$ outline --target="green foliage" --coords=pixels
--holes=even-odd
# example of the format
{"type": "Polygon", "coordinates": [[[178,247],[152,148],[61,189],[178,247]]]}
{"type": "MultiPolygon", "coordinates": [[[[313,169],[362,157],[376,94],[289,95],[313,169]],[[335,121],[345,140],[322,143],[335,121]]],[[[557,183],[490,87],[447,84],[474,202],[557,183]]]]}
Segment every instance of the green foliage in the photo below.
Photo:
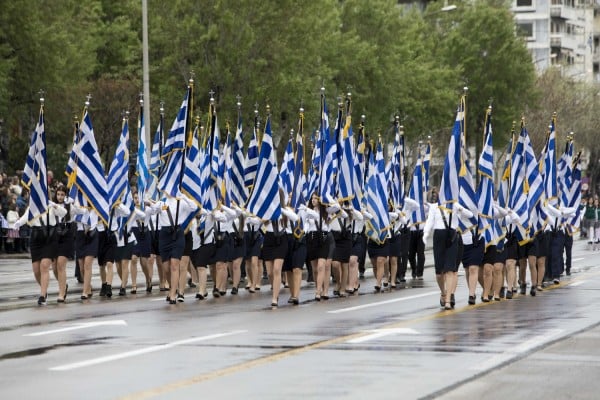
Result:
{"type": "MultiPolygon", "coordinates": [[[[482,131],[483,116],[490,97],[494,99],[494,128],[502,135],[509,133],[510,125],[523,111],[537,109],[537,98],[533,95],[534,71],[524,43],[514,35],[514,22],[505,1],[465,1],[454,12],[439,12],[440,4],[432,4],[423,14],[400,6],[396,0],[322,0],[315,3],[297,0],[171,0],[148,0],[150,76],[151,131],[157,125],[160,100],[164,100],[167,130],[180,104],[192,70],[194,74],[194,111],[206,123],[210,89],[214,91],[222,128],[236,117],[236,96],[240,94],[246,132],[252,124],[256,102],[263,120],[267,103],[271,107],[276,142],[288,137],[289,128],[296,128],[298,108],[304,106],[307,132],[318,127],[320,87],[324,85],[331,114],[335,114],[337,98],[351,91],[355,124],[364,113],[368,133],[388,135],[393,115],[400,115],[410,145],[426,135],[449,132],[462,86],[469,85],[469,132],[482,131]]],[[[3,11],[0,17],[0,115],[11,138],[9,170],[21,169],[39,108],[38,89],[45,89],[49,166],[56,171],[63,170],[72,138],[72,116],[80,116],[86,93],[92,94],[90,110],[103,161],[109,165],[120,129],[122,111],[129,110],[131,122],[137,118],[137,95],[141,89],[141,2],[137,0],[90,0],[85,2],[37,0],[0,1],[3,11]]],[[[133,128],[131,138],[133,151],[137,139],[133,128]]]]}

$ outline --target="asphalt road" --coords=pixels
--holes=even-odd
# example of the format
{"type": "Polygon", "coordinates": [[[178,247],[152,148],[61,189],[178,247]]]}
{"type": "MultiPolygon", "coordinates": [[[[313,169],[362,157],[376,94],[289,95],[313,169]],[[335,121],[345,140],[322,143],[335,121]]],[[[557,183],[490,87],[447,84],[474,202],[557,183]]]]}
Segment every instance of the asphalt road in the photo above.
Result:
{"type": "Polygon", "coordinates": [[[190,290],[184,304],[168,305],[157,291],[107,300],[94,296],[91,301],[79,301],[80,288],[72,278],[67,304],[55,304],[56,283],[52,281],[48,306],[36,306],[37,291],[28,260],[0,258],[0,398],[41,399],[132,399],[149,398],[172,399],[204,398],[285,399],[297,398],[442,399],[598,399],[600,357],[600,267],[600,252],[589,251],[581,240],[575,243],[573,274],[534,297],[526,296],[468,307],[464,276],[460,277],[456,310],[443,312],[439,307],[439,295],[432,268],[426,268],[425,281],[408,282],[408,287],[374,295],[372,275],[361,282],[360,296],[314,302],[314,288],[304,282],[300,306],[287,305],[287,290],[282,291],[279,309],[271,309],[269,286],[254,294],[241,290],[239,295],[196,302],[190,290]]]}

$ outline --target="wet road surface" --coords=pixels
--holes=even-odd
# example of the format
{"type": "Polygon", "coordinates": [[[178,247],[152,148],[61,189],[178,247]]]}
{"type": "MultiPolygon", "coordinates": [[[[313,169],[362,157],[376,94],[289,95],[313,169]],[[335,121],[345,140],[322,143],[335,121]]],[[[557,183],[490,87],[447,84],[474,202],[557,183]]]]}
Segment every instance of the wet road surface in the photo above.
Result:
{"type": "Polygon", "coordinates": [[[426,268],[425,281],[407,282],[410,287],[379,294],[372,293],[372,276],[361,282],[361,296],[314,302],[314,289],[304,282],[300,306],[287,305],[287,290],[282,290],[279,309],[271,310],[269,286],[263,285],[260,293],[250,294],[242,289],[239,295],[197,302],[189,291],[184,304],[168,305],[158,291],[108,300],[94,296],[91,301],[79,301],[79,287],[73,282],[66,305],[58,305],[50,298],[46,308],[33,305],[37,296],[28,260],[0,260],[0,392],[3,398],[91,399],[138,398],[185,399],[194,397],[243,398],[248,399],[331,398],[416,399],[420,398],[475,399],[596,398],[600,351],[598,344],[600,312],[600,253],[588,251],[582,241],[577,241],[574,250],[573,274],[534,297],[528,295],[486,304],[466,305],[467,291],[463,275],[459,280],[456,310],[441,312],[432,268],[426,268]]]}

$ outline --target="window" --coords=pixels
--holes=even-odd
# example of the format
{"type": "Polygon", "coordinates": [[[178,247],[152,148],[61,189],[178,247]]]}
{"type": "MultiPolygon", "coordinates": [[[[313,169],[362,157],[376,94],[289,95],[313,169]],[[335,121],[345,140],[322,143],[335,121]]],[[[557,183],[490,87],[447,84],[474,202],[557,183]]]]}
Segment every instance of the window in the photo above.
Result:
{"type": "Polygon", "coordinates": [[[532,22],[520,22],[518,23],[517,24],[517,32],[518,36],[523,37],[529,39],[534,39],[533,24],[532,22]]]}
{"type": "Polygon", "coordinates": [[[516,0],[516,6],[519,7],[532,7],[533,5],[533,0],[516,0]]]}

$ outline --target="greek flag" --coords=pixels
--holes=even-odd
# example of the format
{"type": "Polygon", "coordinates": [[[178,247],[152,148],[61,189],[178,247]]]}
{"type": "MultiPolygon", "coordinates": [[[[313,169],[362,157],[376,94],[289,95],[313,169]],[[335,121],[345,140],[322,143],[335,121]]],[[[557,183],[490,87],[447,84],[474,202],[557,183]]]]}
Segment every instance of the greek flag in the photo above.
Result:
{"type": "Polygon", "coordinates": [[[46,149],[46,143],[44,121],[43,104],[40,109],[38,122],[32,136],[31,143],[23,173],[22,180],[23,185],[28,188],[30,192],[29,205],[28,221],[44,214],[48,211],[49,197],[48,193],[47,180],[46,149]]]}
{"type": "Polygon", "coordinates": [[[579,161],[580,155],[578,155],[573,163],[574,165],[572,174],[572,178],[569,195],[569,200],[568,207],[576,207],[577,209],[576,215],[574,216],[568,221],[567,228],[572,230],[573,233],[573,228],[577,229],[579,226],[581,214],[581,210],[579,208],[581,201],[581,166],[579,161]]]}
{"type": "Polygon", "coordinates": [[[146,192],[150,176],[148,165],[147,145],[146,141],[144,112],[143,103],[140,108],[140,113],[138,121],[138,148],[136,164],[137,184],[138,193],[140,200],[140,209],[144,209],[144,200],[146,197],[146,192]]]}
{"type": "MultiPolygon", "coordinates": [[[[524,133],[524,146],[525,188],[525,193],[527,194],[528,208],[528,212],[530,216],[535,216],[537,203],[541,200],[544,193],[544,188],[542,176],[540,172],[540,167],[536,158],[527,130],[523,127],[524,133]]],[[[534,219],[530,219],[528,225],[522,225],[528,229],[530,237],[533,237],[534,231],[541,229],[541,223],[534,219]],[[538,223],[535,227],[533,222],[538,223]]]]}
{"type": "Polygon", "coordinates": [[[354,195],[352,198],[352,205],[354,209],[361,211],[364,197],[363,192],[365,168],[365,147],[363,131],[365,126],[361,123],[358,133],[358,136],[355,151],[354,163],[353,168],[354,170],[352,176],[352,191],[354,195]]]}
{"type": "Polygon", "coordinates": [[[494,210],[493,206],[494,194],[493,149],[492,142],[491,111],[488,109],[486,121],[485,140],[481,155],[479,159],[478,172],[480,179],[478,188],[479,222],[479,232],[482,233],[485,241],[485,247],[496,244],[497,238],[494,225],[494,210]]]}
{"type": "Polygon", "coordinates": [[[464,232],[474,226],[478,226],[478,216],[479,212],[478,203],[479,201],[478,196],[475,190],[475,184],[471,167],[470,166],[470,159],[467,155],[463,147],[464,173],[459,175],[459,184],[460,188],[459,199],[459,203],[464,207],[472,212],[474,215],[469,219],[470,225],[466,225],[465,221],[461,218],[459,218],[459,231],[464,232]]]}
{"type": "Polygon", "coordinates": [[[393,153],[390,162],[390,174],[386,174],[389,178],[391,196],[394,207],[401,209],[404,203],[404,167],[405,163],[404,146],[404,136],[400,134],[398,121],[395,121],[393,127],[395,135],[393,150],[393,153]]]}
{"type": "Polygon", "coordinates": [[[208,136],[208,147],[201,162],[202,167],[201,167],[203,202],[203,207],[209,212],[217,209],[219,198],[218,176],[219,160],[219,149],[220,145],[219,140],[219,129],[217,125],[217,120],[211,105],[210,118],[210,128],[208,136]]]}
{"type": "Polygon", "coordinates": [[[556,155],[555,130],[555,119],[554,117],[549,127],[549,133],[544,153],[543,171],[544,185],[544,190],[546,198],[549,204],[557,206],[559,201],[558,195],[556,155]]]}
{"type": "Polygon", "coordinates": [[[295,168],[293,173],[294,175],[292,180],[293,186],[290,205],[297,211],[299,206],[305,203],[307,194],[305,193],[306,179],[304,161],[303,130],[304,114],[301,112],[299,120],[299,128],[296,137],[296,147],[294,163],[295,168]]]}
{"type": "Polygon", "coordinates": [[[118,206],[122,197],[129,185],[128,173],[129,161],[129,137],[128,120],[124,118],[121,133],[109,171],[108,178],[108,202],[111,211],[117,206],[118,206]]]}
{"type": "Polygon", "coordinates": [[[171,128],[161,155],[164,164],[164,168],[159,178],[158,189],[163,193],[171,197],[175,197],[179,194],[185,158],[185,152],[188,112],[188,108],[191,91],[191,86],[188,87],[185,97],[181,105],[177,116],[171,128]]]}
{"type": "Polygon", "coordinates": [[[158,200],[159,196],[157,187],[162,168],[162,163],[161,156],[163,144],[163,117],[162,113],[159,124],[154,136],[154,140],[152,145],[149,168],[149,174],[145,200],[146,199],[158,200]]]}
{"type": "Polygon", "coordinates": [[[511,155],[510,156],[510,173],[509,178],[510,182],[509,187],[507,205],[511,209],[519,216],[519,220],[515,234],[520,244],[524,244],[529,239],[528,234],[529,217],[527,200],[524,159],[524,147],[526,131],[522,122],[521,130],[511,155]]]}
{"type": "Polygon", "coordinates": [[[507,146],[503,168],[500,183],[498,190],[498,204],[502,207],[508,207],[508,203],[511,183],[510,179],[511,173],[511,160],[514,149],[513,147],[514,141],[513,135],[512,134],[507,146]]]}
{"type": "Polygon", "coordinates": [[[409,190],[408,197],[419,204],[419,208],[411,213],[410,218],[411,224],[418,228],[420,223],[424,223],[426,218],[424,205],[425,197],[424,178],[423,155],[420,148],[417,157],[417,161],[413,173],[411,183],[409,190]]]}
{"type": "Polygon", "coordinates": [[[444,165],[443,173],[441,181],[441,189],[439,193],[439,204],[451,210],[453,204],[459,197],[459,177],[461,173],[462,162],[461,158],[462,150],[465,114],[464,111],[464,96],[463,96],[456,113],[455,121],[444,165]]]}
{"type": "Polygon", "coordinates": [[[86,200],[88,206],[95,210],[101,220],[107,225],[109,217],[109,208],[107,182],[95,139],[91,119],[86,106],[80,130],[80,142],[78,148],[78,157],[75,183],[78,189],[86,200]]]}
{"type": "Polygon", "coordinates": [[[573,142],[569,137],[567,140],[565,151],[562,155],[557,166],[557,177],[561,203],[568,207],[571,199],[571,189],[573,177],[572,175],[573,153],[573,142]]]}
{"type": "Polygon", "coordinates": [[[425,186],[425,188],[424,186],[425,192],[429,192],[430,188],[430,181],[429,177],[430,175],[431,151],[431,143],[429,142],[428,141],[427,145],[423,162],[425,186]]]}
{"type": "Polygon", "coordinates": [[[258,163],[258,169],[254,186],[248,202],[248,211],[263,220],[278,220],[281,215],[281,205],[278,191],[280,186],[279,181],[279,176],[275,154],[273,150],[270,116],[267,116],[264,135],[261,145],[258,163]]]}
{"type": "Polygon", "coordinates": [[[182,181],[181,184],[181,191],[185,194],[200,207],[202,206],[202,189],[201,184],[202,180],[200,168],[200,154],[198,137],[199,133],[199,127],[197,124],[192,134],[191,146],[187,150],[182,181]]]}
{"type": "Polygon", "coordinates": [[[354,165],[356,161],[354,142],[351,121],[351,115],[347,115],[340,139],[340,146],[339,173],[337,181],[338,188],[337,189],[338,200],[345,202],[350,201],[356,196],[356,192],[353,191],[354,169],[354,165]]]}
{"type": "Polygon", "coordinates": [[[308,199],[314,193],[318,193],[320,175],[321,167],[321,155],[322,143],[321,145],[322,137],[319,132],[320,131],[315,131],[312,137],[311,141],[313,144],[313,148],[311,160],[311,166],[309,170],[308,177],[308,199]]]}
{"type": "Polygon", "coordinates": [[[381,244],[387,239],[390,223],[388,211],[388,200],[387,185],[385,175],[385,164],[381,140],[378,140],[376,156],[371,153],[370,158],[370,163],[367,182],[367,208],[373,218],[366,221],[367,233],[368,238],[376,243],[381,244]]]}
{"type": "Polygon", "coordinates": [[[233,145],[232,160],[232,167],[230,171],[231,189],[231,201],[239,206],[244,206],[247,200],[248,196],[246,187],[244,183],[244,172],[245,166],[244,151],[243,135],[241,111],[238,111],[238,120],[235,140],[233,145]]]}
{"type": "Polygon", "coordinates": [[[230,183],[229,174],[231,167],[231,133],[229,128],[229,124],[226,124],[226,132],[227,132],[225,144],[218,160],[218,176],[217,180],[220,193],[220,198],[223,204],[229,207],[230,205],[230,183]]]}
{"type": "MultiPolygon", "coordinates": [[[[321,119],[320,132],[322,148],[321,152],[322,156],[322,162],[320,171],[322,172],[319,176],[319,196],[323,204],[330,204],[335,202],[335,195],[334,191],[336,186],[337,164],[337,143],[334,135],[331,135],[329,124],[328,113],[325,97],[323,94],[322,96],[321,119]]],[[[338,120],[341,119],[341,108],[338,113],[338,120]]]]}
{"type": "Polygon", "coordinates": [[[255,122],[254,124],[253,135],[249,144],[246,157],[244,176],[244,183],[246,187],[248,192],[252,190],[258,167],[259,149],[258,135],[259,125],[258,116],[258,112],[256,112],[255,122]]]}
{"type": "Polygon", "coordinates": [[[293,189],[294,182],[293,181],[295,168],[295,162],[293,148],[293,143],[294,139],[291,134],[283,156],[282,164],[280,168],[280,181],[281,189],[283,190],[284,202],[287,206],[291,201],[291,197],[293,189]]]}

